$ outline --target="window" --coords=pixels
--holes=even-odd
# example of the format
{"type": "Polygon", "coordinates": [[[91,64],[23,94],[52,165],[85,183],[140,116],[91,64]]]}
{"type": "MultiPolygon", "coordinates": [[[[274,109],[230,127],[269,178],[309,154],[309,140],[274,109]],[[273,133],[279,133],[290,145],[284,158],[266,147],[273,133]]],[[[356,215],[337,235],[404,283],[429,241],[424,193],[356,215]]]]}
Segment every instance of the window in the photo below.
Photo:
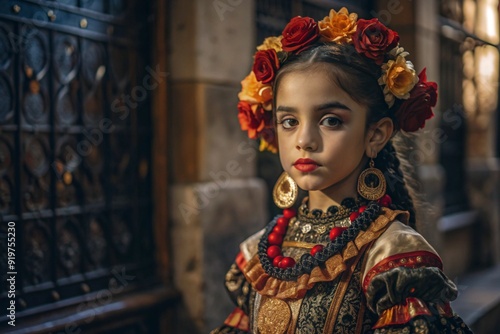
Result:
{"type": "Polygon", "coordinates": [[[447,172],[445,187],[445,214],[467,210],[469,206],[466,191],[466,158],[486,158],[495,154],[493,134],[496,130],[494,116],[498,107],[498,70],[499,58],[497,46],[499,40],[498,13],[497,9],[498,1],[488,0],[465,0],[463,1],[442,1],[441,6],[441,67],[440,100],[442,113],[441,126],[447,139],[441,146],[440,162],[447,172]]]}

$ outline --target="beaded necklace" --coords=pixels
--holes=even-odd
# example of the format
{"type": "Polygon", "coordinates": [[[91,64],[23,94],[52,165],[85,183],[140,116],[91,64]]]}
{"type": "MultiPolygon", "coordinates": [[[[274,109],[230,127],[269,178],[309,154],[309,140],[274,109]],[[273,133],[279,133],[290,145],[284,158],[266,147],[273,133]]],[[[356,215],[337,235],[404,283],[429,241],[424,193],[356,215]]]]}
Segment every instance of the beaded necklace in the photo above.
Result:
{"type": "Polygon", "coordinates": [[[326,212],[318,209],[309,210],[308,205],[308,199],[306,196],[300,206],[296,217],[290,219],[288,227],[288,232],[285,241],[298,241],[312,243],[323,243],[328,242],[331,229],[335,227],[349,227],[351,223],[350,215],[361,207],[363,203],[359,200],[348,198],[344,199],[339,206],[334,205],[329,207],[326,212]]]}
{"type": "Polygon", "coordinates": [[[350,213],[349,218],[351,223],[349,227],[334,226],[329,233],[329,240],[326,245],[318,244],[313,247],[310,252],[302,255],[298,263],[291,257],[286,257],[282,255],[281,246],[291,220],[296,217],[296,212],[292,209],[283,209],[283,216],[278,216],[267,226],[258,246],[258,253],[261,265],[267,274],[281,280],[293,281],[303,274],[311,272],[314,267],[324,264],[325,261],[334,255],[342,251],[349,241],[354,240],[361,230],[366,230],[372,221],[376,219],[380,213],[381,206],[390,206],[392,200],[388,195],[384,195],[380,200],[371,202],[367,205],[360,206],[357,210],[350,213]]]}

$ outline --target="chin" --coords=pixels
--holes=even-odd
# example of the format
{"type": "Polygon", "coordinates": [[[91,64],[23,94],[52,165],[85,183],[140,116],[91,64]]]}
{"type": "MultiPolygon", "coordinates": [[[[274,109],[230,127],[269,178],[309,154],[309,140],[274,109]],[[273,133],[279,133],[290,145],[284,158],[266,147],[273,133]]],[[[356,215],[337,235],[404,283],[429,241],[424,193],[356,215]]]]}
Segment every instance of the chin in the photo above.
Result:
{"type": "Polygon", "coordinates": [[[297,182],[298,187],[303,190],[306,191],[316,191],[324,189],[325,187],[316,184],[306,183],[301,183],[297,182]]]}

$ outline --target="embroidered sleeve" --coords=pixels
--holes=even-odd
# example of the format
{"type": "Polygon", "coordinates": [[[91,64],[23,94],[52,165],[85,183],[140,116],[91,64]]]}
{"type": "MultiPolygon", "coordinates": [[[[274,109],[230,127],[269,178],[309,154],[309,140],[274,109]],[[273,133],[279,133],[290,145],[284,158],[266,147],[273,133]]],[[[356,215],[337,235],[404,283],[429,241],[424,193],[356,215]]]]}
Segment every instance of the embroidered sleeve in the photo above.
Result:
{"type": "Polygon", "coordinates": [[[441,262],[438,256],[429,252],[412,252],[392,256],[380,262],[367,272],[363,285],[368,308],[379,316],[378,320],[374,327],[376,333],[472,333],[458,316],[454,315],[449,305],[450,301],[456,299],[457,291],[455,284],[445,276],[441,270],[441,262]]]}
{"type": "Polygon", "coordinates": [[[448,317],[441,316],[437,317],[433,316],[418,317],[403,325],[392,325],[387,327],[375,329],[374,334],[399,334],[422,333],[437,334],[446,333],[469,334],[473,333],[463,321],[461,318],[455,315],[456,316],[448,317]]]}
{"type": "Polygon", "coordinates": [[[457,290],[455,284],[444,275],[441,270],[441,262],[438,256],[429,252],[419,251],[394,255],[381,261],[370,270],[366,275],[363,284],[368,306],[372,311],[380,315],[382,311],[391,307],[402,303],[409,297],[419,298],[425,302],[438,302],[445,303],[455,299],[457,295],[457,290]]]}
{"type": "Polygon", "coordinates": [[[231,266],[229,271],[226,274],[225,281],[225,285],[228,292],[232,300],[238,308],[239,307],[244,313],[249,314],[249,303],[250,297],[251,287],[243,274],[241,269],[238,265],[239,261],[239,257],[238,256],[236,262],[231,266]]]}
{"type": "Polygon", "coordinates": [[[249,322],[248,317],[240,308],[236,307],[232,313],[228,317],[225,321],[223,326],[217,328],[211,331],[210,334],[244,334],[249,333],[249,322]]]}
{"type": "Polygon", "coordinates": [[[250,332],[242,330],[241,330],[237,328],[226,325],[221,326],[211,331],[210,334],[247,334],[250,332]]]}
{"type": "Polygon", "coordinates": [[[210,334],[217,334],[230,333],[234,334],[247,333],[249,329],[249,320],[248,316],[249,312],[250,296],[251,289],[242,272],[242,269],[246,263],[244,256],[240,253],[236,258],[236,260],[230,268],[225,277],[225,286],[233,302],[235,303],[236,307],[230,315],[226,319],[223,326],[213,330],[210,334]]]}

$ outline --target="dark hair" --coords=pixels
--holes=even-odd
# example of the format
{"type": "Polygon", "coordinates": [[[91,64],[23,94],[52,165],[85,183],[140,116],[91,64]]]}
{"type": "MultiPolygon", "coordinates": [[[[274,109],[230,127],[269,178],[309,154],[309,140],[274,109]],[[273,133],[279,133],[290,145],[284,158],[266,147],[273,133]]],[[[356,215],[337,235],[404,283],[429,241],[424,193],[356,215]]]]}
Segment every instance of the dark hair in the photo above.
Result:
{"type": "MultiPolygon", "coordinates": [[[[331,64],[327,72],[338,86],[350,95],[353,100],[368,107],[368,113],[367,126],[385,117],[389,117],[394,121],[395,110],[399,107],[397,103],[390,109],[385,101],[383,92],[378,82],[381,72],[381,66],[378,65],[357,53],[353,46],[349,44],[341,44],[326,43],[314,45],[298,54],[291,54],[283,63],[275,78],[273,86],[273,109],[276,105],[277,89],[283,77],[288,73],[324,66],[323,64],[331,64]]],[[[394,205],[397,209],[406,210],[410,213],[409,225],[414,228],[416,222],[414,205],[405,180],[405,176],[401,168],[401,163],[391,138],[375,159],[375,166],[383,171],[387,182],[387,192],[392,199],[394,205]]]]}

